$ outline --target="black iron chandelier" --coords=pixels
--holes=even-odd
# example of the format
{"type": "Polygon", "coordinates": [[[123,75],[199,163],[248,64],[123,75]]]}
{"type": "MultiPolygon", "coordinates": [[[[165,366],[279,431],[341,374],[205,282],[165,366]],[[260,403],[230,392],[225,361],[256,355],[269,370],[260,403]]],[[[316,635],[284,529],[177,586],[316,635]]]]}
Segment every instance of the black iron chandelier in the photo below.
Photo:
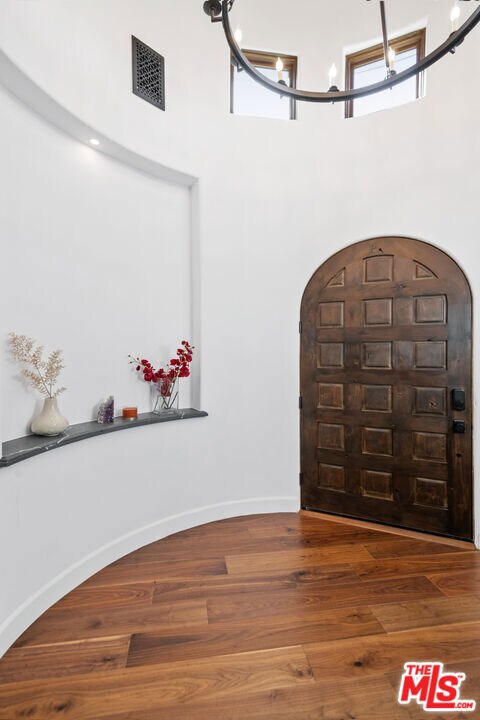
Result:
{"type": "Polygon", "coordinates": [[[221,22],[232,53],[233,60],[239,70],[245,70],[254,80],[268,89],[284,97],[286,96],[294,100],[321,103],[346,102],[391,88],[421,73],[449,53],[453,53],[466,37],[480,21],[480,7],[476,9],[460,27],[457,26],[460,14],[458,4],[453,8],[451,17],[452,31],[445,41],[436,49],[410,67],[397,74],[392,66],[392,56],[389,44],[384,0],[380,0],[383,42],[386,68],[386,76],[384,80],[368,86],[342,91],[331,81],[328,91],[320,92],[307,91],[290,87],[281,79],[277,82],[269,79],[252,64],[243,52],[231,27],[229,14],[236,0],[206,0],[203,5],[205,13],[210,16],[212,22],[221,22]]]}

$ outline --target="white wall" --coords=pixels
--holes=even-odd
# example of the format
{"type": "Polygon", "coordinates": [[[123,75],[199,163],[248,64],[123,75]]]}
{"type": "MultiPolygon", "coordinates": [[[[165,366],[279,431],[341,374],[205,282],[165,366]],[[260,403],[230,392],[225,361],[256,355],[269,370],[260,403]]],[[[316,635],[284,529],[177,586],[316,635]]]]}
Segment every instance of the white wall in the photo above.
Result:
{"type": "MultiPolygon", "coordinates": [[[[202,353],[201,398],[209,419],[133,431],[73,445],[2,471],[0,489],[3,577],[7,579],[0,612],[6,624],[0,644],[2,648],[51,601],[101,565],[143,542],[206,519],[262,509],[294,508],[298,503],[298,319],[301,294],[312,272],[333,252],[357,240],[387,234],[404,234],[431,242],[448,251],[468,271],[478,316],[477,242],[480,150],[475,128],[480,99],[469,91],[478,74],[478,34],[429,72],[427,98],[410,105],[356,120],[343,121],[340,107],[301,106],[297,123],[229,116],[228,109],[228,55],[220,27],[210,25],[198,0],[186,0],[173,4],[164,0],[32,0],[28,3],[5,0],[0,8],[0,47],[42,90],[103,135],[145,157],[201,178],[194,191],[194,245],[196,338],[202,353]],[[159,49],[167,58],[167,113],[162,113],[130,94],[130,33],[159,49]],[[177,516],[207,506],[195,515],[177,516]]],[[[187,191],[161,184],[122,167],[67,139],[11,100],[1,98],[2,155],[14,169],[15,184],[34,182],[32,221],[9,201],[1,229],[14,222],[18,236],[59,246],[71,211],[80,219],[72,241],[78,248],[91,230],[97,258],[108,264],[101,250],[109,217],[95,210],[95,198],[110,181],[118,193],[107,192],[109,215],[115,211],[115,199],[144,190],[160,202],[143,221],[145,232],[161,220],[185,238],[187,191]],[[42,157],[51,159],[49,184],[24,178],[43,171],[42,157]],[[56,189],[68,210],[61,219],[54,215],[56,189]],[[89,199],[89,214],[82,218],[76,202],[89,199]],[[53,182],[59,171],[66,174],[65,185],[53,182]]],[[[366,18],[366,4],[348,0],[348,14],[340,15],[335,3],[298,0],[304,11],[292,14],[287,0],[238,0],[236,12],[248,45],[301,54],[300,80],[308,88],[318,87],[333,58],[340,64],[343,50],[330,38],[322,46],[317,29],[334,20],[347,46],[378,39],[378,15],[366,18]],[[254,6],[261,16],[253,23],[254,6]]],[[[16,301],[25,264],[11,263],[6,294],[9,312],[0,327],[24,330],[69,349],[82,341],[60,312],[56,324],[41,313],[31,315],[25,300],[16,301]]],[[[135,325],[136,312],[127,304],[121,304],[130,321],[122,325],[115,317],[114,345],[102,344],[101,354],[115,363],[115,393],[143,392],[123,372],[123,355],[142,341],[159,342],[155,322],[135,325]]],[[[405,29],[428,16],[432,45],[448,31],[448,2],[391,2],[391,27],[405,29]]],[[[102,380],[83,362],[81,372],[68,377],[69,393],[62,401],[72,421],[89,411],[103,388],[102,380]]],[[[23,426],[31,396],[12,380],[12,367],[1,364],[3,433],[23,426]]],[[[139,255],[127,253],[128,220],[120,233],[126,250],[113,272],[128,275],[139,255]]],[[[41,284],[40,271],[30,265],[30,284],[41,284]]],[[[82,293],[91,315],[96,304],[82,293]]]]}
{"type": "MultiPolygon", "coordinates": [[[[183,338],[191,336],[190,229],[189,189],[164,183],[114,161],[62,134],[2,92],[0,102],[0,151],[2,162],[0,222],[2,229],[2,264],[5,271],[0,290],[1,306],[8,309],[0,319],[2,337],[10,330],[38,338],[50,348],[63,347],[66,367],[60,380],[69,389],[58,401],[71,423],[93,419],[96,405],[105,396],[115,393],[118,408],[130,404],[148,412],[151,408],[149,387],[139,381],[128,361],[128,353],[166,362],[183,338]]],[[[8,361],[8,353],[2,348],[2,396],[8,411],[2,413],[2,440],[6,440],[27,434],[32,414],[41,408],[42,401],[20,377],[19,367],[8,361]]],[[[182,384],[182,402],[189,407],[189,383],[182,384]]]]}

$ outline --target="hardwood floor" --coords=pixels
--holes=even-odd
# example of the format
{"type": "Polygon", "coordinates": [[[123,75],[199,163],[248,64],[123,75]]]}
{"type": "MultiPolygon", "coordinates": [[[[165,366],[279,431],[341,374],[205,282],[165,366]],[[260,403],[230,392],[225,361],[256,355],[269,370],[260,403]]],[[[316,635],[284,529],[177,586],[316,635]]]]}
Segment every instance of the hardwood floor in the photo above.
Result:
{"type": "Polygon", "coordinates": [[[299,514],[264,515],[222,521],[177,534],[146,547],[112,564],[57,603],[25,632],[0,662],[0,720],[67,718],[73,720],[381,720],[459,720],[479,716],[468,712],[425,712],[415,703],[400,707],[395,697],[405,661],[440,661],[453,671],[467,673],[461,696],[480,702],[480,553],[467,544],[408,533],[398,534],[364,524],[303,512],[299,514]]]}

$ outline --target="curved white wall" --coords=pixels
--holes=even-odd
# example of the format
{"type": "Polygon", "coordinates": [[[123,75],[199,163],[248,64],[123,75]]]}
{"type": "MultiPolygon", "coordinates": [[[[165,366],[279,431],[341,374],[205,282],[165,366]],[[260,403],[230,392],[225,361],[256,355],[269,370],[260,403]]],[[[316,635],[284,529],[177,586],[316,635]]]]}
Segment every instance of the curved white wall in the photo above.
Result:
{"type": "MultiPolygon", "coordinates": [[[[477,309],[477,189],[480,183],[480,150],[475,128],[480,99],[467,94],[478,70],[477,36],[429,72],[427,97],[411,105],[352,121],[343,121],[340,107],[301,106],[294,124],[228,115],[228,55],[220,28],[209,24],[198,0],[131,0],[33,1],[26,3],[4,0],[0,8],[0,49],[47,94],[101,136],[150,161],[186,174],[185,186],[200,178],[193,190],[152,178],[92,151],[62,133],[3,91],[0,100],[0,132],[3,189],[0,214],[3,269],[1,337],[11,328],[63,346],[72,363],[63,405],[72,422],[85,418],[100,395],[113,390],[120,402],[148,402],[124,366],[124,354],[137,348],[152,352],[192,332],[202,351],[202,373],[193,395],[211,415],[208,419],[134,430],[70,446],[0,471],[0,507],[2,592],[0,600],[0,652],[57,597],[98,568],[134,547],[178,529],[231,514],[298,508],[298,317],[301,294],[312,272],[334,251],[360,239],[387,234],[403,234],[432,242],[450,253],[468,273],[477,309]],[[130,34],[156,47],[167,59],[167,113],[162,113],[130,93],[130,34]],[[117,279],[133,277],[137,291],[144,286],[147,299],[145,313],[139,316],[134,300],[120,293],[117,279]],[[102,367],[107,363],[109,384],[79,351],[87,345],[97,345],[102,367]],[[165,286],[155,270],[173,246],[176,271],[165,286]],[[110,269],[114,278],[114,302],[107,296],[100,310],[96,295],[110,269]],[[52,309],[59,286],[71,313],[52,309]],[[180,299],[176,316],[164,305],[166,293],[180,299]],[[142,249],[128,241],[149,242],[148,263],[142,264],[142,249]],[[148,197],[148,211],[137,216],[138,199],[148,197]],[[42,261],[44,248],[52,262],[42,261]]],[[[316,28],[338,12],[332,3],[303,1],[305,12],[291,17],[287,0],[262,0],[259,21],[253,25],[253,0],[239,0],[237,13],[247,44],[301,54],[300,81],[314,88],[333,57],[340,65],[342,49],[326,44],[320,53],[316,28]]],[[[1,357],[2,440],[23,432],[33,399],[14,379],[16,370],[1,357]]],[[[440,38],[450,4],[409,0],[391,8],[391,26],[404,30],[431,14],[428,31],[433,43],[440,38]]],[[[351,0],[341,28],[349,44],[378,39],[378,16],[365,20],[365,4],[351,0]]]]}

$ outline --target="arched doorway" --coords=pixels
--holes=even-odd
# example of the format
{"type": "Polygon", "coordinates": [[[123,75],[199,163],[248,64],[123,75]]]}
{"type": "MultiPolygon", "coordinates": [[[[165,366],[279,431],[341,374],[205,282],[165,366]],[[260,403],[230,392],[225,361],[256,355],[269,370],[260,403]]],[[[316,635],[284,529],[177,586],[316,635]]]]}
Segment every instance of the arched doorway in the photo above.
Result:
{"type": "Polygon", "coordinates": [[[472,539],[472,307],[470,286],[462,270],[447,254],[429,244],[409,238],[389,237],[359,242],[335,254],[316,271],[305,290],[301,312],[301,449],[302,507],[465,539],[472,539]]]}

